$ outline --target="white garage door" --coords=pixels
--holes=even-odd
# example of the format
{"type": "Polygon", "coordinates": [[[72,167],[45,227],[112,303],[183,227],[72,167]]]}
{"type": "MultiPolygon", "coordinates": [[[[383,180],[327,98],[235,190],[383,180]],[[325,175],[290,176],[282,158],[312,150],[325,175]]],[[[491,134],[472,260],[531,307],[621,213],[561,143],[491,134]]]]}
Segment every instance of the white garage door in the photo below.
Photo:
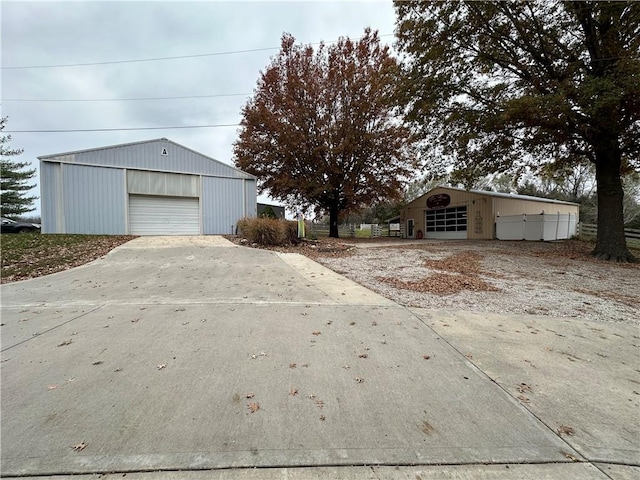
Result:
{"type": "Polygon", "coordinates": [[[200,231],[199,198],[193,198],[162,196],[129,195],[129,234],[134,235],[199,235],[200,231]]]}

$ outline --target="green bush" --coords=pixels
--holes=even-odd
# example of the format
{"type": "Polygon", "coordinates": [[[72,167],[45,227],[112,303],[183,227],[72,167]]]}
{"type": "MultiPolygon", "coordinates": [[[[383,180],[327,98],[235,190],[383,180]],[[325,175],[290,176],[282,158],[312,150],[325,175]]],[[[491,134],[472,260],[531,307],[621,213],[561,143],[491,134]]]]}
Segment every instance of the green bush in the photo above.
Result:
{"type": "Polygon", "coordinates": [[[276,219],[277,217],[272,207],[270,206],[266,206],[264,210],[260,215],[260,217],[265,218],[269,218],[276,219]]]}
{"type": "Polygon", "coordinates": [[[279,219],[263,218],[244,218],[239,221],[237,225],[239,234],[246,238],[250,242],[265,246],[279,246],[296,244],[300,241],[297,237],[297,222],[279,219]]]}

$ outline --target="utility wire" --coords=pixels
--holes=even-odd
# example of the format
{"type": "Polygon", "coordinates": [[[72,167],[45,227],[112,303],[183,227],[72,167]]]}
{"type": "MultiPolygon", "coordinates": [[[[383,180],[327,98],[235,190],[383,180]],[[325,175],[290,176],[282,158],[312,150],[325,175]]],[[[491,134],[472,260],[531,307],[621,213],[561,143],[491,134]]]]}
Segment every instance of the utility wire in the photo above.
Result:
{"type": "Polygon", "coordinates": [[[103,102],[126,101],[166,100],[183,99],[217,98],[218,97],[230,97],[243,96],[245,97],[251,95],[251,93],[238,93],[236,94],[221,94],[207,95],[185,96],[159,97],[120,98],[79,99],[6,99],[2,99],[3,102],[103,102]]]}
{"type": "Polygon", "coordinates": [[[206,128],[233,127],[241,125],[239,124],[212,124],[208,125],[199,125],[177,126],[145,127],[117,128],[80,129],[60,129],[38,130],[5,130],[4,133],[62,133],[85,132],[99,132],[122,131],[158,130],[181,129],[206,128]]]}
{"type": "MultiPolygon", "coordinates": [[[[67,64],[38,65],[24,66],[5,66],[0,69],[5,70],[34,69],[49,68],[62,68],[71,67],[92,66],[122,64],[170,60],[218,56],[249,53],[276,50],[280,50],[280,47],[266,47],[264,48],[230,51],[188,55],[178,56],[160,57],[137,59],[112,61],[94,62],[67,64]]],[[[329,42],[316,42],[303,45],[319,45],[322,43],[336,43],[337,40],[329,42]]],[[[395,34],[386,34],[384,35],[379,35],[380,38],[392,36],[395,34]]]]}
{"type": "Polygon", "coordinates": [[[44,65],[24,66],[14,66],[2,67],[2,70],[32,69],[51,68],[58,68],[75,67],[88,66],[109,65],[158,61],[206,57],[213,56],[217,56],[247,53],[274,50],[276,50],[280,47],[269,47],[265,48],[244,50],[199,54],[179,56],[161,57],[115,61],[93,62],[87,63],[65,64],[44,65]]]}

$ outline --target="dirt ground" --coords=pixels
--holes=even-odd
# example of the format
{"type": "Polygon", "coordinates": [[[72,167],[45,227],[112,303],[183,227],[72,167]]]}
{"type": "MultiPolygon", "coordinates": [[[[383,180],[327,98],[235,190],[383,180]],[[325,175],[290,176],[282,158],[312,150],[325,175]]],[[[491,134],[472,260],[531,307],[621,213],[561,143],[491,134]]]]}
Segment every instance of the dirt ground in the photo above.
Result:
{"type": "MultiPolygon", "coordinates": [[[[300,247],[292,247],[287,251],[299,251],[331,269],[372,290],[405,306],[458,311],[546,315],[560,317],[577,317],[592,320],[640,324],[640,264],[619,264],[599,261],[589,255],[594,245],[579,241],[541,242],[469,241],[422,241],[416,245],[403,240],[379,239],[373,241],[345,239],[324,239],[317,243],[309,242],[300,247]]],[[[634,250],[635,257],[640,257],[640,251],[634,250]]]]}

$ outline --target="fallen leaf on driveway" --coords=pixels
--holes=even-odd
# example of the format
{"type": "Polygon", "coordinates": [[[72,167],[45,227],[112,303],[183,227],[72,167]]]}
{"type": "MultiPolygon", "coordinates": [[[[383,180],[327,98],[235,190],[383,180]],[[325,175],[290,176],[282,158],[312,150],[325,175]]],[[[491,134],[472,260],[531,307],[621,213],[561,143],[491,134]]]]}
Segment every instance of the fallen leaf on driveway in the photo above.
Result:
{"type": "Polygon", "coordinates": [[[312,333],[312,334],[317,336],[321,334],[321,332],[319,331],[315,331],[313,332],[312,333]]]}
{"type": "Polygon", "coordinates": [[[528,391],[532,391],[531,387],[525,383],[521,383],[517,388],[518,392],[521,393],[525,393],[528,391]]]}
{"type": "Polygon", "coordinates": [[[104,363],[103,361],[99,360],[94,362],[93,361],[92,365],[100,365],[104,363]]]}
{"type": "Polygon", "coordinates": [[[67,346],[73,343],[72,339],[69,339],[64,341],[58,345],[56,346],[58,347],[67,346]]]}
{"type": "Polygon", "coordinates": [[[249,405],[248,403],[248,408],[250,411],[250,413],[255,413],[260,408],[258,403],[250,403],[249,405]]]}
{"type": "Polygon", "coordinates": [[[294,369],[298,366],[297,365],[296,363],[290,363],[289,366],[289,368],[294,369]]]}
{"type": "Polygon", "coordinates": [[[424,355],[421,357],[425,360],[427,360],[431,358],[430,355],[424,355]]]}
{"type": "Polygon", "coordinates": [[[71,447],[74,451],[79,452],[86,448],[87,444],[85,442],[81,442],[81,443],[74,445],[71,447]]]}
{"type": "Polygon", "coordinates": [[[48,390],[53,390],[58,388],[58,385],[55,384],[47,386],[48,390]]]}
{"type": "Polygon", "coordinates": [[[290,390],[289,395],[293,396],[297,396],[298,394],[298,388],[294,387],[293,386],[290,390]]]}
{"type": "Polygon", "coordinates": [[[569,426],[563,425],[562,425],[557,429],[557,433],[562,436],[564,434],[571,436],[575,433],[573,428],[569,426]]]}
{"type": "Polygon", "coordinates": [[[575,462],[581,461],[580,460],[580,459],[566,452],[562,451],[560,452],[563,453],[565,457],[575,462]]]}
{"type": "Polygon", "coordinates": [[[368,354],[364,353],[360,354],[357,356],[360,358],[368,358],[368,354]]]}
{"type": "Polygon", "coordinates": [[[165,364],[161,364],[157,366],[157,369],[160,370],[166,368],[167,365],[165,364]]]}
{"type": "Polygon", "coordinates": [[[355,383],[363,383],[364,381],[364,379],[360,377],[356,377],[353,379],[357,382],[355,383]]]}
{"type": "Polygon", "coordinates": [[[246,393],[246,398],[249,399],[254,398],[255,396],[255,394],[253,393],[248,393],[247,395],[246,393]]]}

